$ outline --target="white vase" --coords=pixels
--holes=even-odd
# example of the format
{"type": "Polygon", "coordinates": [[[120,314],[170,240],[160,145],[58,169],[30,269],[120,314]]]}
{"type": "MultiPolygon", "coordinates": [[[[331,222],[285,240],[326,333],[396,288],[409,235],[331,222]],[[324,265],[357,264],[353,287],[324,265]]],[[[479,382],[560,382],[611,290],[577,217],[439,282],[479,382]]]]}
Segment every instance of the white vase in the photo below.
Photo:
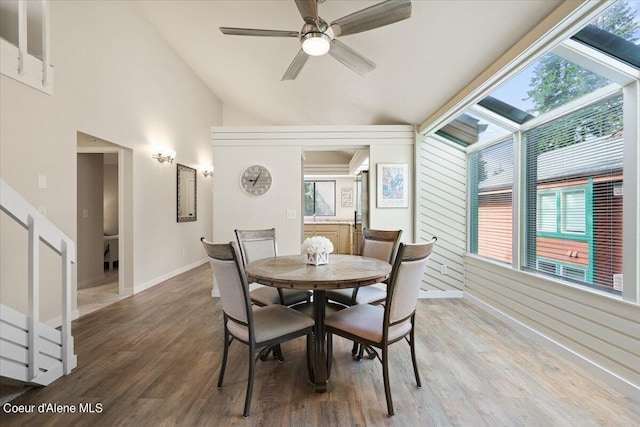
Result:
{"type": "Polygon", "coordinates": [[[317,266],[319,265],[328,264],[328,260],[329,254],[328,252],[321,252],[323,253],[307,254],[307,264],[309,264],[317,266]]]}

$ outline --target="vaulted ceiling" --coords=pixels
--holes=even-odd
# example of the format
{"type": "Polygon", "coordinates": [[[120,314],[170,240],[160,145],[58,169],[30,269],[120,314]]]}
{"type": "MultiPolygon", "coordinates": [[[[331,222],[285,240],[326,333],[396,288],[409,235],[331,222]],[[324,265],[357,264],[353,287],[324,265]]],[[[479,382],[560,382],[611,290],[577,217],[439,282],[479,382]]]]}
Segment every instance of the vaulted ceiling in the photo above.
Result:
{"type": "MultiPolygon", "coordinates": [[[[340,40],[376,63],[378,67],[366,77],[361,77],[328,55],[310,58],[296,80],[282,82],[281,77],[300,48],[298,39],[222,35],[219,26],[299,31],[303,23],[293,0],[193,1],[135,1],[138,8],[160,34],[225,104],[223,125],[332,125],[419,124],[462,89],[560,4],[559,0],[502,1],[498,0],[413,0],[413,16],[407,20],[359,34],[344,36],[340,40]]],[[[328,22],[377,3],[373,1],[328,0],[319,5],[319,15],[328,22]]]]}

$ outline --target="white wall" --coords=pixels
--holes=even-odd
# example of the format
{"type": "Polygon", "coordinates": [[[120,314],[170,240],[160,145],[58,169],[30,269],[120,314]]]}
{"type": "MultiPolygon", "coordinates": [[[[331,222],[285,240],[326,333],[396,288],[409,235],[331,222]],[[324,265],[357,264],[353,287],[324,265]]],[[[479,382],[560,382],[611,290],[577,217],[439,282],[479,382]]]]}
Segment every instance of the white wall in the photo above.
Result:
{"type": "Polygon", "coordinates": [[[301,238],[301,229],[302,179],[301,148],[284,146],[213,146],[213,153],[215,170],[213,188],[213,238],[216,243],[235,241],[234,229],[263,229],[275,227],[279,254],[283,255],[299,253],[301,238]],[[264,166],[272,173],[272,187],[266,195],[259,197],[250,197],[243,192],[240,186],[240,178],[244,169],[251,164],[259,164],[264,166]],[[286,218],[286,210],[296,210],[298,219],[292,220],[286,218]]]}
{"type": "MultiPolygon", "coordinates": [[[[80,131],[132,149],[131,171],[133,178],[132,213],[134,267],[132,280],[136,289],[142,289],[204,260],[199,237],[211,235],[212,209],[211,180],[198,175],[198,222],[177,224],[176,219],[176,165],[161,164],[150,158],[152,145],[167,145],[177,151],[177,162],[192,166],[211,162],[209,127],[221,123],[221,103],[129,3],[120,1],[81,2],[75,1],[50,1],[52,63],[56,70],[56,85],[51,97],[4,76],[0,76],[0,175],[13,187],[36,207],[46,207],[48,217],[70,237],[76,240],[76,134],[80,131]],[[36,186],[39,174],[48,176],[48,187],[42,190],[36,186]]],[[[2,260],[1,300],[19,310],[24,310],[23,281],[12,280],[22,272],[4,267],[23,263],[20,253],[13,249],[12,233],[5,233],[3,228],[1,240],[2,260]]],[[[48,281],[48,275],[43,273],[42,318],[46,320],[58,317],[59,285],[48,281]]]]}
{"type": "MultiPolygon", "coordinates": [[[[212,127],[212,142],[215,168],[213,194],[213,238],[217,243],[235,240],[233,229],[254,229],[276,227],[279,253],[284,254],[299,253],[302,234],[302,151],[310,147],[371,146],[370,164],[393,162],[413,164],[413,149],[415,134],[412,126],[308,127],[212,127]],[[242,170],[252,164],[263,164],[273,173],[273,186],[267,195],[257,198],[246,196],[241,190],[239,181],[242,170]],[[286,210],[297,210],[297,220],[286,219],[286,210]]],[[[383,209],[381,213],[375,206],[375,198],[372,198],[372,227],[404,229],[403,241],[411,241],[413,234],[413,205],[406,209],[383,209]]]]}

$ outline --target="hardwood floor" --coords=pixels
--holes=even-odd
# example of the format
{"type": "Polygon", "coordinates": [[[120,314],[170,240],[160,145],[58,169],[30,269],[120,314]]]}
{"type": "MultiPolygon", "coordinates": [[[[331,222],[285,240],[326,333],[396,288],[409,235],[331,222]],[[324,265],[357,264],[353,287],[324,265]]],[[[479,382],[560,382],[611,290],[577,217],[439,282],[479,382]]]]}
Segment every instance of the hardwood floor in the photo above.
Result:
{"type": "Polygon", "coordinates": [[[328,393],[317,394],[308,382],[304,357],[304,338],[283,345],[284,362],[258,362],[250,419],[241,416],[247,377],[247,346],[232,343],[223,389],[216,387],[222,353],[221,307],[219,300],[210,297],[211,273],[207,264],[79,319],[72,324],[79,366],[71,374],[46,387],[33,389],[12,401],[11,405],[37,405],[47,403],[65,405],[78,411],[89,403],[97,413],[8,414],[0,408],[1,426],[167,425],[346,426],[628,426],[640,424],[639,404],[592,378],[585,372],[527,341],[503,324],[464,300],[423,300],[419,301],[417,354],[424,387],[416,389],[408,346],[403,341],[392,346],[390,376],[396,416],[387,417],[380,363],[372,360],[355,361],[351,358],[349,342],[334,336],[334,360],[328,393]]]}

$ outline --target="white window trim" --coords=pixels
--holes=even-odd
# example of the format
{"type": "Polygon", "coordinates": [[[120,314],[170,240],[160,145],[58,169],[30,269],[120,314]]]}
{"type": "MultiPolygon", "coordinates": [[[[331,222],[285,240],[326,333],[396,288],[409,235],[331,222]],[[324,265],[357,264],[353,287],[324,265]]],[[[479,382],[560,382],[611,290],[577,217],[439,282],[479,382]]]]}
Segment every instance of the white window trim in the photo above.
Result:
{"type": "Polygon", "coordinates": [[[623,119],[625,124],[624,137],[623,184],[624,188],[623,207],[623,269],[624,285],[622,293],[623,300],[640,304],[640,210],[640,151],[640,126],[638,118],[640,117],[640,79],[624,87],[623,92],[624,100],[623,119]]]}
{"type": "Polygon", "coordinates": [[[39,0],[42,4],[42,45],[43,51],[41,60],[28,53],[27,46],[27,0],[19,0],[18,5],[19,42],[17,47],[4,39],[0,39],[0,73],[50,95],[53,93],[54,69],[50,62],[50,49],[49,0],[39,0]]]}

